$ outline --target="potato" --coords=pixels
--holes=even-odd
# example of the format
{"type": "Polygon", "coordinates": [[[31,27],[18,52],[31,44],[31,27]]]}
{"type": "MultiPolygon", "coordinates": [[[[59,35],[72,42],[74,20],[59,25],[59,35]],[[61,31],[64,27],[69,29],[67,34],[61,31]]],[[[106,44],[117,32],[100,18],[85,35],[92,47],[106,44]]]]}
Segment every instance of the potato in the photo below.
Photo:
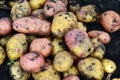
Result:
{"type": "Polygon", "coordinates": [[[62,79],[65,80],[80,80],[78,76],[74,75],[70,75],[64,78],[62,79]]]}
{"type": "Polygon", "coordinates": [[[45,16],[49,17],[47,18],[55,16],[57,13],[62,12],[66,12],[67,10],[66,5],[60,0],[47,0],[44,6],[44,12],[45,16]]]}
{"type": "Polygon", "coordinates": [[[0,65],[3,64],[4,61],[6,57],[6,54],[3,48],[2,47],[1,45],[0,48],[0,65]]]}
{"type": "Polygon", "coordinates": [[[35,80],[61,80],[61,78],[59,72],[56,71],[51,64],[48,65],[43,67],[41,71],[37,73],[33,73],[32,75],[35,80]]]}
{"type": "Polygon", "coordinates": [[[62,38],[66,33],[68,31],[73,28],[77,27],[77,19],[75,15],[73,13],[69,12],[63,12],[56,14],[53,20],[51,30],[54,36],[59,37],[57,38],[62,38]]]}
{"type": "Polygon", "coordinates": [[[13,29],[18,32],[20,32],[26,34],[32,34],[41,36],[45,36],[50,35],[51,31],[50,32],[51,27],[51,23],[45,20],[41,20],[37,18],[33,17],[24,17],[22,18],[16,19],[13,23],[13,29]]]}
{"type": "Polygon", "coordinates": [[[30,75],[30,74],[26,72],[21,68],[20,63],[19,61],[15,61],[14,64],[11,65],[9,69],[9,73],[11,77],[15,80],[28,80],[28,79],[30,75]]]}
{"type": "Polygon", "coordinates": [[[77,67],[74,65],[72,65],[67,71],[63,72],[63,77],[65,77],[71,75],[79,75],[79,73],[77,67]]]}
{"type": "Polygon", "coordinates": [[[95,22],[97,20],[98,16],[98,14],[96,10],[97,10],[97,6],[95,5],[88,4],[90,5],[85,5],[81,7],[80,8],[80,9],[76,11],[76,15],[79,21],[81,21],[85,23],[95,22]]]}
{"type": "Polygon", "coordinates": [[[106,58],[102,59],[102,62],[104,70],[106,73],[111,73],[115,72],[115,71],[117,67],[114,61],[113,61],[109,59],[104,59],[106,58]]]}
{"type": "Polygon", "coordinates": [[[24,71],[32,73],[36,73],[40,71],[40,70],[45,64],[45,62],[44,57],[37,52],[30,52],[24,55],[20,58],[20,65],[24,71]]]}
{"type": "Polygon", "coordinates": [[[45,15],[44,14],[44,10],[42,9],[36,9],[32,11],[31,16],[36,17],[40,19],[42,19],[46,20],[47,19],[45,15]]]}
{"type": "Polygon", "coordinates": [[[87,32],[87,28],[82,22],[78,22],[78,27],[77,25],[78,29],[85,31],[86,32],[87,32]]]}
{"type": "Polygon", "coordinates": [[[111,33],[119,30],[120,28],[120,17],[118,13],[114,11],[110,10],[103,12],[100,17],[100,22],[103,27],[106,31],[111,33]]]}
{"type": "Polygon", "coordinates": [[[46,38],[38,38],[34,39],[30,45],[30,51],[33,51],[38,52],[45,57],[47,57],[51,54],[52,48],[52,42],[46,38]]]}
{"type": "Polygon", "coordinates": [[[67,7],[68,5],[68,0],[59,0],[62,1],[67,7]]]}
{"type": "MultiPolygon", "coordinates": [[[[96,79],[94,80],[102,80],[102,79],[104,75],[104,70],[102,64],[98,59],[90,57],[89,57],[79,60],[78,65],[78,69],[81,75],[82,75],[86,76],[84,77],[92,80],[96,79]]],[[[84,79],[86,80],[88,79],[84,79]]]]}
{"type": "Polygon", "coordinates": [[[32,9],[35,10],[33,9],[38,9],[42,7],[43,7],[43,6],[46,1],[47,0],[29,0],[29,3],[32,9]]]}
{"type": "Polygon", "coordinates": [[[37,37],[33,35],[29,35],[28,34],[27,39],[28,44],[31,44],[32,41],[37,38],[37,37]]]}
{"type": "Polygon", "coordinates": [[[12,20],[16,20],[15,19],[23,17],[28,16],[31,14],[31,8],[28,2],[29,1],[23,0],[25,1],[20,0],[22,1],[19,1],[12,6],[14,7],[12,7],[10,15],[12,20]]]}
{"type": "Polygon", "coordinates": [[[8,41],[6,45],[6,47],[7,55],[10,60],[14,60],[20,58],[27,50],[27,44],[28,46],[27,42],[26,35],[25,35],[21,33],[16,33],[18,34],[13,35],[8,41]]]}
{"type": "Polygon", "coordinates": [[[98,30],[93,30],[88,32],[88,36],[91,38],[96,38],[96,37],[104,44],[108,44],[109,43],[111,39],[109,34],[106,32],[98,30]]]}
{"type": "Polygon", "coordinates": [[[111,80],[120,80],[120,78],[114,78],[111,80]]]}
{"type": "Polygon", "coordinates": [[[94,51],[90,54],[93,58],[94,57],[98,59],[102,59],[104,57],[105,53],[106,50],[104,45],[102,44],[98,38],[93,38],[92,41],[94,45],[94,51]]]}
{"type": "Polygon", "coordinates": [[[92,43],[87,34],[87,33],[79,29],[72,29],[66,33],[65,37],[65,41],[67,45],[70,50],[70,51],[74,52],[72,53],[81,58],[84,58],[88,56],[89,54],[90,56],[90,54],[94,49],[93,43],[92,43]]]}
{"type": "Polygon", "coordinates": [[[66,47],[65,43],[63,39],[54,38],[52,41],[52,47],[53,45],[52,53],[51,53],[53,57],[59,52],[65,50],[67,46],[66,47]]]}
{"type": "Polygon", "coordinates": [[[10,19],[8,18],[0,18],[0,36],[5,36],[9,34],[12,30],[12,23],[10,19]]]}
{"type": "Polygon", "coordinates": [[[58,72],[62,72],[66,71],[72,66],[73,62],[73,58],[72,57],[69,53],[70,52],[64,51],[60,51],[62,52],[58,52],[55,56],[53,63],[53,65],[54,69],[58,71],[58,72]]]}

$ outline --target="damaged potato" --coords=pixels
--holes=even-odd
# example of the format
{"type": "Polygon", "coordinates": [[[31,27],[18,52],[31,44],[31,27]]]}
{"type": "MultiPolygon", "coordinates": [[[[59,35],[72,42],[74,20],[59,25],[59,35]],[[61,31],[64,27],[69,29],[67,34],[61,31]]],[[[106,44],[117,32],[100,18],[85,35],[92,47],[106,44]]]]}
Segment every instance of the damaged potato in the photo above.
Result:
{"type": "Polygon", "coordinates": [[[0,65],[3,64],[4,61],[6,57],[6,55],[5,51],[2,47],[1,45],[0,48],[0,65]]]}

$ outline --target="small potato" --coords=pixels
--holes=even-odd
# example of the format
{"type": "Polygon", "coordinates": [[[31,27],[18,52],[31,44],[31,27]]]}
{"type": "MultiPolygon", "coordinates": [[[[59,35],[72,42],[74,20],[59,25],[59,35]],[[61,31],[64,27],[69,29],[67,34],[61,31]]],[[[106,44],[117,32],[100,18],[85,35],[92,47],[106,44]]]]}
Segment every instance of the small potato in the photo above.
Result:
{"type": "Polygon", "coordinates": [[[57,13],[62,12],[66,12],[67,10],[66,5],[60,0],[47,0],[44,6],[44,12],[45,16],[50,17],[52,17],[56,15],[57,13]]]}
{"type": "Polygon", "coordinates": [[[18,32],[20,32],[26,34],[32,34],[36,35],[45,36],[50,35],[51,31],[50,32],[51,27],[51,23],[45,20],[41,20],[35,17],[25,17],[17,19],[13,22],[13,29],[18,32]]]}
{"type": "Polygon", "coordinates": [[[12,23],[10,19],[8,18],[0,18],[0,36],[4,36],[9,34],[12,30],[12,23]]]}
{"type": "Polygon", "coordinates": [[[80,78],[78,76],[74,75],[70,75],[62,79],[65,80],[80,80],[80,78]]]}
{"type": "Polygon", "coordinates": [[[73,65],[69,68],[70,69],[64,72],[63,73],[63,77],[65,77],[71,75],[79,75],[79,72],[76,66],[74,65],[73,65]]]}
{"type": "Polygon", "coordinates": [[[60,51],[62,52],[58,52],[55,56],[53,63],[53,65],[54,69],[58,71],[59,72],[63,72],[69,70],[70,66],[71,67],[73,63],[73,59],[72,56],[68,53],[70,52],[64,51],[60,51]]]}
{"type": "Polygon", "coordinates": [[[44,14],[44,10],[42,9],[36,9],[32,11],[31,16],[36,17],[40,19],[46,20],[47,19],[45,15],[44,14]]]}
{"type": "Polygon", "coordinates": [[[69,12],[62,12],[57,14],[56,14],[53,20],[51,30],[54,36],[56,36],[58,38],[62,38],[66,33],[68,31],[73,28],[76,28],[77,26],[77,19],[75,15],[73,13],[69,12]]]}
{"type": "Polygon", "coordinates": [[[34,73],[35,73],[39,72],[41,68],[45,65],[45,61],[43,56],[39,54],[37,53],[39,52],[30,52],[24,55],[20,58],[20,66],[23,67],[21,68],[27,72],[34,73]]]}
{"type": "Polygon", "coordinates": [[[89,54],[90,56],[90,54],[94,49],[93,43],[92,43],[87,34],[87,33],[79,29],[72,29],[66,33],[65,37],[65,41],[67,45],[70,50],[70,51],[74,52],[72,53],[81,58],[84,58],[88,56],[89,54]]]}
{"type": "Polygon", "coordinates": [[[30,75],[30,74],[26,72],[21,68],[20,63],[19,61],[15,61],[14,64],[11,65],[9,69],[9,73],[11,77],[15,80],[28,80],[28,79],[30,75]]]}
{"type": "Polygon", "coordinates": [[[44,3],[48,0],[29,0],[29,3],[30,5],[33,10],[38,9],[42,7],[43,7],[44,3]]]}
{"type": "Polygon", "coordinates": [[[105,48],[105,47],[98,38],[93,38],[92,41],[94,45],[94,51],[90,54],[93,58],[94,57],[98,59],[102,59],[104,57],[106,49],[105,48]]]}
{"type": "Polygon", "coordinates": [[[115,72],[115,71],[117,67],[114,61],[113,61],[109,59],[102,59],[102,62],[104,70],[106,73],[111,73],[115,72]]]}
{"type": "Polygon", "coordinates": [[[95,22],[97,20],[98,16],[98,14],[96,10],[97,10],[97,6],[95,5],[86,5],[81,7],[80,8],[80,9],[76,11],[76,15],[79,21],[86,23],[95,22]]]}
{"type": "Polygon", "coordinates": [[[7,55],[10,60],[14,60],[20,58],[27,50],[27,44],[28,46],[27,41],[26,35],[25,35],[21,33],[16,33],[18,34],[13,35],[8,41],[6,45],[6,47],[7,55]]]}
{"type": "Polygon", "coordinates": [[[31,13],[31,8],[27,0],[21,0],[19,1],[13,5],[13,6],[11,10],[10,17],[11,15],[12,20],[14,20],[21,17],[29,16],[31,13]]]}
{"type": "Polygon", "coordinates": [[[110,35],[106,32],[98,30],[93,30],[88,32],[88,36],[91,38],[97,38],[104,44],[108,44],[109,43],[111,38],[110,39],[110,35]]]}
{"type": "Polygon", "coordinates": [[[0,47],[0,65],[3,63],[6,57],[6,55],[5,51],[2,47],[1,45],[0,47]]]}
{"type": "Polygon", "coordinates": [[[102,14],[100,17],[100,22],[103,27],[106,31],[111,33],[119,30],[120,28],[120,15],[114,11],[110,10],[108,11],[106,11],[103,13],[102,14]]]}
{"type": "Polygon", "coordinates": [[[79,60],[78,65],[78,69],[80,73],[80,74],[85,76],[85,80],[87,80],[87,78],[93,80],[102,80],[102,79],[104,75],[104,70],[102,64],[98,59],[90,57],[86,57],[88,58],[81,59],[79,60]]]}
{"type": "Polygon", "coordinates": [[[34,39],[30,45],[30,51],[33,51],[38,52],[45,57],[47,57],[51,54],[52,48],[52,42],[46,38],[38,38],[34,39]]]}
{"type": "Polygon", "coordinates": [[[78,24],[77,28],[86,32],[87,32],[87,28],[82,22],[78,22],[78,24]]]}

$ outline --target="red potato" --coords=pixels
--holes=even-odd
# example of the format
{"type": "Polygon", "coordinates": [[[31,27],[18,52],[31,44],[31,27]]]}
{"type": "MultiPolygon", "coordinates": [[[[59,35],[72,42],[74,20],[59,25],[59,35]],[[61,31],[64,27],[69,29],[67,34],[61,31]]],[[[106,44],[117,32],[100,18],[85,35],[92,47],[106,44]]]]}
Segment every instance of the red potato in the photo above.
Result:
{"type": "Polygon", "coordinates": [[[52,17],[56,15],[57,13],[62,12],[66,12],[67,10],[66,5],[60,0],[50,0],[46,1],[46,2],[44,6],[44,12],[45,16],[50,17],[52,17]]]}
{"type": "Polygon", "coordinates": [[[13,29],[18,32],[20,32],[26,34],[33,34],[42,36],[46,36],[51,34],[51,29],[50,31],[51,27],[51,23],[45,20],[41,20],[35,17],[25,17],[17,19],[13,22],[13,29]]]}
{"type": "Polygon", "coordinates": [[[30,47],[30,51],[33,51],[38,52],[45,57],[48,57],[50,54],[52,50],[52,44],[50,40],[46,38],[36,38],[38,39],[34,39],[31,44],[30,47]]]}
{"type": "Polygon", "coordinates": [[[111,33],[119,30],[120,28],[120,18],[119,14],[114,11],[110,10],[109,11],[105,11],[104,14],[103,12],[100,18],[100,22],[102,26],[103,26],[105,30],[111,33]]]}
{"type": "Polygon", "coordinates": [[[98,30],[93,30],[88,32],[88,36],[91,38],[96,38],[97,36],[99,40],[104,44],[105,44],[109,43],[111,38],[110,39],[110,35],[106,32],[98,30]]]}
{"type": "Polygon", "coordinates": [[[74,75],[70,75],[64,78],[62,79],[65,80],[80,80],[78,76],[74,75]]]}
{"type": "Polygon", "coordinates": [[[20,58],[20,65],[23,69],[24,70],[28,72],[35,73],[40,71],[41,69],[45,64],[45,62],[44,57],[36,52],[30,52],[24,55],[20,58]]]}
{"type": "Polygon", "coordinates": [[[8,18],[1,18],[0,21],[0,36],[4,36],[9,34],[12,30],[12,23],[10,19],[8,18]]]}

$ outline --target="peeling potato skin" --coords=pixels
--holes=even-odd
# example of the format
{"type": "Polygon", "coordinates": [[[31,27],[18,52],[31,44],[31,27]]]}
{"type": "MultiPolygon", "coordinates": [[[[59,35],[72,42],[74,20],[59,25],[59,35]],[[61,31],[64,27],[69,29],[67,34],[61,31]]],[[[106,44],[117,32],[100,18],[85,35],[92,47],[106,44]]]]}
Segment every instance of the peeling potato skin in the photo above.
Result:
{"type": "Polygon", "coordinates": [[[114,11],[110,10],[108,11],[106,11],[101,14],[100,18],[100,22],[104,29],[108,32],[112,33],[119,30],[120,28],[120,18],[119,14],[114,11]]]}
{"type": "Polygon", "coordinates": [[[51,34],[51,30],[50,32],[51,27],[51,23],[45,20],[41,20],[35,17],[25,17],[17,19],[13,22],[13,28],[15,31],[20,32],[26,34],[32,34],[42,36],[46,36],[51,34]]]}
{"type": "Polygon", "coordinates": [[[91,38],[97,38],[104,44],[108,44],[109,43],[111,39],[109,34],[107,32],[98,30],[93,30],[88,32],[88,36],[91,38]]]}

